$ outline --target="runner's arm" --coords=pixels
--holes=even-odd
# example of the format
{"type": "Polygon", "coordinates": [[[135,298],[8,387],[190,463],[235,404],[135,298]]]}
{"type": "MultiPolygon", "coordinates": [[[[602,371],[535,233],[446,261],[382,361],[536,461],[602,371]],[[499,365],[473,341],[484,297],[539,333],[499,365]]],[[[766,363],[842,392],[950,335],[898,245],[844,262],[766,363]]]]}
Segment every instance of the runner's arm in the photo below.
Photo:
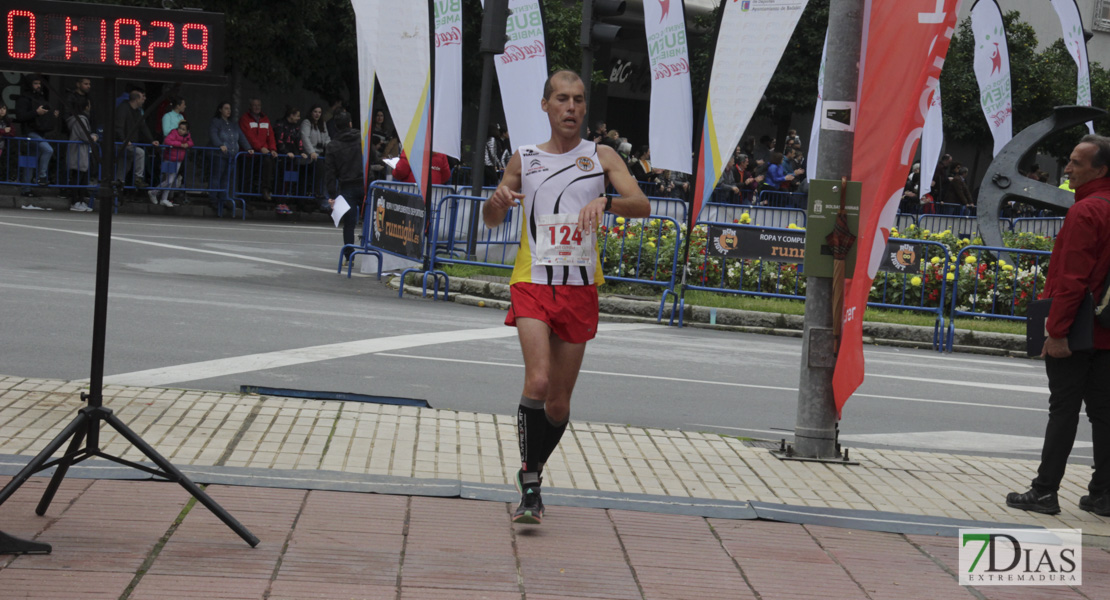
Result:
{"type": "MultiPolygon", "coordinates": [[[[607,181],[613,185],[619,195],[611,197],[611,205],[608,212],[627,218],[642,218],[650,215],[650,204],[634,178],[630,174],[623,160],[611,147],[598,144],[597,150],[607,181]]],[[[606,204],[610,201],[606,196],[602,196],[588,203],[580,212],[579,221],[581,228],[596,228],[602,222],[606,204]]]]}
{"type": "Polygon", "coordinates": [[[521,160],[518,153],[514,153],[505,169],[503,176],[497,188],[490,198],[483,203],[482,214],[483,220],[487,227],[494,228],[504,222],[507,213],[513,205],[518,205],[525,196],[518,192],[521,188],[521,160]]]}

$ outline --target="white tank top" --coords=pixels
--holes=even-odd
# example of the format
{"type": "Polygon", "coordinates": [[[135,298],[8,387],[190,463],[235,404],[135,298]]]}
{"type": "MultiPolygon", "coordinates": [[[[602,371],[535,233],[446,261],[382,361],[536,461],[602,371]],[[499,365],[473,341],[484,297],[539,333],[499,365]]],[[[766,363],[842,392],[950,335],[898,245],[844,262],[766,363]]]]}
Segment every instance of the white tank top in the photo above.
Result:
{"type": "Polygon", "coordinates": [[[518,148],[521,163],[523,210],[521,245],[516,257],[511,283],[524,282],[551,285],[587,285],[604,283],[596,242],[590,245],[589,236],[573,235],[578,212],[591,201],[603,195],[605,190],[604,172],[598,156],[596,143],[582,140],[575,149],[564,154],[553,154],[540,150],[535,144],[518,148]]]}

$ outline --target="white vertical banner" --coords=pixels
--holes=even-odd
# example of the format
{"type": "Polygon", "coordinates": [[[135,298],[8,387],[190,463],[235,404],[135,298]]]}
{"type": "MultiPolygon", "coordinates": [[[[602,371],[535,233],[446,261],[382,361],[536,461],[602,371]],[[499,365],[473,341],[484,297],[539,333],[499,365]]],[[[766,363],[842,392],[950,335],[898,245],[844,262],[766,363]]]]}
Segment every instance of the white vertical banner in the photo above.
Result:
{"type": "Polygon", "coordinates": [[[808,149],[806,156],[806,165],[807,173],[811,178],[816,177],[818,165],[818,154],[821,125],[821,116],[823,112],[824,78],[826,72],[828,40],[828,35],[826,31],[817,84],[817,96],[808,149]]]}
{"type": "Polygon", "coordinates": [[[735,147],[755,112],[809,0],[753,0],[725,3],[715,48],[699,153],[696,190],[691,215],[696,219],[701,206],[711,195],[735,147]]]}
{"type": "Polygon", "coordinates": [[[997,156],[1001,150],[1012,138],[1012,128],[1013,118],[1011,96],[1011,80],[1007,41],[1001,12],[995,0],[978,0],[971,10],[971,20],[974,43],[974,69],[980,92],[981,107],[993,136],[994,144],[993,155],[997,156]]]}
{"type": "Polygon", "coordinates": [[[649,126],[649,145],[651,149],[651,162],[653,167],[689,174],[693,171],[692,147],[693,125],[693,106],[684,5],[681,0],[674,7],[673,0],[657,2],[650,0],[644,3],[644,20],[652,74],[649,126]]]}
{"type": "Polygon", "coordinates": [[[923,197],[931,191],[931,182],[937,166],[943,144],[943,117],[941,105],[941,95],[939,82],[936,82],[925,118],[921,139],[921,169],[919,199],[923,197]]]}
{"type": "Polygon", "coordinates": [[[458,159],[461,152],[462,88],[462,21],[461,0],[433,0],[435,13],[435,86],[433,120],[434,125],[432,145],[432,150],[458,159]]]}
{"type": "MultiPolygon", "coordinates": [[[[1077,99],[1076,104],[1082,106],[1092,106],[1092,101],[1087,48],[1079,9],[1074,0],[1050,0],[1060,20],[1065,44],[1077,67],[1077,99]]],[[[1086,123],[1090,132],[1094,133],[1093,121],[1086,123]]]]}
{"type": "Polygon", "coordinates": [[[427,198],[427,177],[430,155],[431,131],[430,127],[432,82],[432,50],[430,3],[422,0],[384,4],[384,0],[378,0],[382,5],[377,12],[376,22],[372,26],[375,31],[367,33],[376,36],[375,66],[377,77],[421,193],[427,198]]]}
{"type": "Polygon", "coordinates": [[[551,132],[547,116],[541,109],[544,85],[549,75],[543,17],[540,0],[509,0],[508,6],[512,13],[507,19],[505,52],[494,59],[512,151],[523,145],[544,143],[550,139],[551,132]]]}
{"type": "Polygon", "coordinates": [[[370,131],[372,126],[375,73],[374,63],[376,46],[376,40],[373,33],[379,6],[378,0],[351,0],[356,18],[356,39],[359,79],[359,105],[362,116],[361,123],[361,132],[364,174],[364,181],[369,172],[368,165],[370,158],[370,131]]]}

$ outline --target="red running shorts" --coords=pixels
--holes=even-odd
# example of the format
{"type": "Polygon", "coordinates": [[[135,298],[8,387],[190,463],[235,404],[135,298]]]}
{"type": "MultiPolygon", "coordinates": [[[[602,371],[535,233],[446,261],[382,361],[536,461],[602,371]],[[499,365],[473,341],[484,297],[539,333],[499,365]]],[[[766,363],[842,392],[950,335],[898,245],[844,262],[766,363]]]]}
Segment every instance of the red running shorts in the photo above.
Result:
{"type": "Polygon", "coordinates": [[[595,285],[550,285],[520,282],[511,285],[511,304],[504,324],[515,327],[517,318],[530,318],[542,321],[562,340],[569,343],[584,343],[594,338],[597,330],[599,310],[597,289],[595,285]]]}

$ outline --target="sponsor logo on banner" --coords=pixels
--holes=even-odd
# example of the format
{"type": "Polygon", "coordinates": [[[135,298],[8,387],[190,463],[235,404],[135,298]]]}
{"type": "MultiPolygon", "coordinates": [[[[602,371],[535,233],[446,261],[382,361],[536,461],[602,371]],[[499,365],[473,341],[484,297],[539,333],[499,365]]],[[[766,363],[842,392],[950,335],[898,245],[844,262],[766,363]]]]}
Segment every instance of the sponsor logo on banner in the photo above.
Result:
{"type": "Polygon", "coordinates": [[[586,172],[590,171],[594,168],[594,164],[593,160],[588,157],[581,157],[576,160],[576,166],[581,170],[586,172]]]}
{"type": "Polygon", "coordinates": [[[1082,586],[1082,531],[1077,529],[959,529],[959,584],[966,586],[1005,585],[1010,586],[1082,586]]]}
{"type": "Polygon", "coordinates": [[[902,244],[888,242],[887,251],[887,259],[880,267],[879,271],[903,274],[916,274],[920,272],[920,251],[918,245],[906,243],[902,244]]]}
{"type": "Polygon", "coordinates": [[[539,0],[508,0],[508,8],[511,12],[506,22],[506,42],[505,51],[494,58],[507,128],[511,132],[510,145],[513,152],[522,146],[541,144],[550,138],[550,130],[547,115],[542,112],[540,100],[549,73],[543,17],[539,0]]]}
{"type": "Polygon", "coordinates": [[[974,40],[974,70],[979,87],[981,108],[991,130],[994,141],[994,156],[1012,139],[1012,117],[1010,65],[1005,31],[1001,13],[994,0],[979,0],[972,9],[971,15],[974,40]]]}
{"type": "Polygon", "coordinates": [[[707,253],[712,257],[758,259],[771,261],[798,264],[804,263],[805,249],[805,234],[803,230],[796,233],[754,226],[730,227],[710,225],[708,233],[709,242],[707,253]]]}
{"type": "Polygon", "coordinates": [[[390,253],[418,260],[423,259],[423,236],[426,213],[423,199],[420,196],[387,189],[373,188],[374,218],[375,229],[373,236],[375,246],[390,253]]]}

